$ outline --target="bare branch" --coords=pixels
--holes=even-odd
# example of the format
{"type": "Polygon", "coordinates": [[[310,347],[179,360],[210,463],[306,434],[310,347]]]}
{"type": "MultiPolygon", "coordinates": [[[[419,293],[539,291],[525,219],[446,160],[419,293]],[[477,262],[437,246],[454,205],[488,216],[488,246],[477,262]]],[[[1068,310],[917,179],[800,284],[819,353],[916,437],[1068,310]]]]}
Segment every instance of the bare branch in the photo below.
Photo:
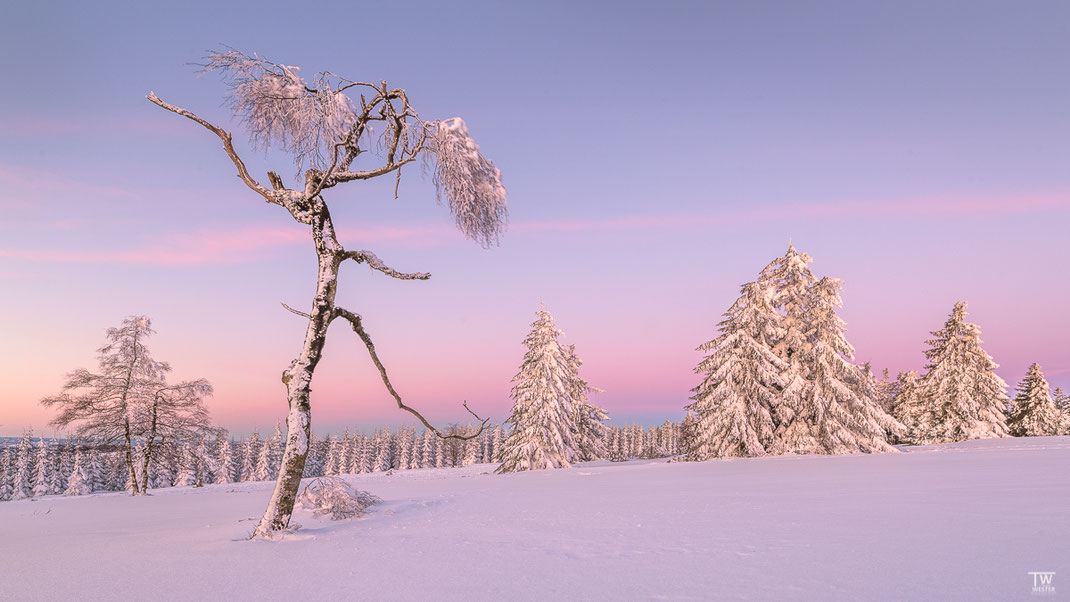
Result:
{"type": "Polygon", "coordinates": [[[343,256],[343,260],[347,259],[351,259],[358,263],[366,263],[371,269],[379,271],[394,278],[406,280],[426,280],[430,278],[432,274],[426,272],[406,273],[400,272],[386,265],[371,251],[363,250],[359,251],[348,251],[343,256]]]}
{"type": "Polygon", "coordinates": [[[223,143],[224,149],[238,170],[238,175],[248,187],[262,196],[269,202],[280,205],[284,205],[277,196],[251,177],[244,163],[233,148],[231,134],[187,110],[168,103],[159,98],[153,91],[146,98],[155,104],[165,109],[195,121],[217,135],[223,143]]]}
{"type": "Polygon", "coordinates": [[[442,433],[431,424],[416,410],[404,404],[400,396],[391,384],[385,368],[377,355],[372,340],[362,325],[362,317],[341,307],[334,307],[333,317],[340,317],[348,321],[354,331],[366,345],[372,360],[379,371],[384,384],[388,391],[395,400],[399,408],[412,414],[428,429],[441,439],[449,439],[470,440],[479,436],[484,430],[489,419],[482,419],[469,408],[466,401],[463,405],[467,411],[480,421],[480,428],[472,435],[446,435],[442,433]]]}
{"type": "Polygon", "coordinates": [[[305,318],[311,319],[311,316],[308,314],[295,309],[283,302],[280,302],[283,307],[292,313],[305,318]]]}

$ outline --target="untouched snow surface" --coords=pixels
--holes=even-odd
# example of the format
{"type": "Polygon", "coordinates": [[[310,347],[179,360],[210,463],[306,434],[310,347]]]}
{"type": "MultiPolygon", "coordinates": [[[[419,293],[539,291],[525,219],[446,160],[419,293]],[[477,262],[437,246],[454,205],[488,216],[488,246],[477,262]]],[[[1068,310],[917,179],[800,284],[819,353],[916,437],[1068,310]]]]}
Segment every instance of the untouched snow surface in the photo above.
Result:
{"type": "Polygon", "coordinates": [[[601,599],[1034,599],[1032,571],[1054,571],[1055,599],[1070,599],[1070,436],[980,441],[905,449],[901,454],[756,458],[668,464],[664,461],[595,462],[560,470],[494,475],[490,465],[351,476],[351,483],[384,498],[364,519],[334,522],[298,512],[299,531],[276,542],[246,540],[271,494],[270,482],[159,490],[144,498],[109,494],[0,503],[0,599],[276,599],[283,598],[453,600],[463,599],[556,600],[601,599]]]}

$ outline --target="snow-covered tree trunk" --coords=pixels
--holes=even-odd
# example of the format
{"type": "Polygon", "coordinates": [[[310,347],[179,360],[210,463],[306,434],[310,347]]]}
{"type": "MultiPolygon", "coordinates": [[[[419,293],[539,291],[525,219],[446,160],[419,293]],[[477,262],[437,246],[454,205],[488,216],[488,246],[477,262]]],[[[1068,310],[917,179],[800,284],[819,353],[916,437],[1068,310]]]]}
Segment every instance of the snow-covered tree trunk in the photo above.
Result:
{"type": "Polygon", "coordinates": [[[311,443],[310,382],[322,354],[328,327],[335,318],[345,319],[363,341],[387,389],[400,409],[411,413],[436,435],[443,436],[412,407],[406,406],[391,383],[359,315],[334,305],[339,265],[349,259],[392,277],[407,280],[430,278],[427,273],[405,274],[390,268],[369,251],[347,251],[339,244],[322,192],[341,184],[392,174],[400,181],[401,170],[427,151],[433,158],[435,188],[448,206],[458,228],[467,237],[486,246],[497,241],[505,225],[506,199],[500,171],[482,155],[460,118],[431,122],[422,122],[402,89],[344,79],[328,72],[318,73],[312,82],[303,80],[296,69],[235,51],[210,53],[207,69],[223,72],[231,88],[231,102],[257,145],[276,144],[293,155],[299,169],[305,169],[303,185],[293,189],[286,188],[281,177],[269,171],[270,189],[255,181],[235,151],[230,134],[189,111],[167,103],[151,92],[148,99],[162,108],[192,120],[218,136],[244,184],[268,202],[285,208],[297,222],[310,226],[318,261],[316,290],[308,313],[289,309],[308,320],[305,337],[299,354],[283,373],[288,405],[286,443],[276,485],[267,509],[254,532],[254,537],[266,537],[287,527],[311,443]],[[383,163],[371,170],[353,170],[352,165],[365,151],[364,144],[380,145],[383,163]],[[383,126],[378,141],[370,140],[372,123],[383,126]]]}
{"type": "Polygon", "coordinates": [[[282,381],[286,387],[289,410],[286,421],[287,427],[286,443],[277,480],[266,511],[254,531],[254,536],[267,536],[287,528],[299,489],[311,438],[310,386],[315,368],[321,359],[328,327],[334,316],[338,273],[342,258],[330,243],[334,238],[334,230],[325,204],[319,203],[321,209],[313,218],[312,229],[318,261],[318,278],[305,336],[300,352],[283,374],[282,381]]]}

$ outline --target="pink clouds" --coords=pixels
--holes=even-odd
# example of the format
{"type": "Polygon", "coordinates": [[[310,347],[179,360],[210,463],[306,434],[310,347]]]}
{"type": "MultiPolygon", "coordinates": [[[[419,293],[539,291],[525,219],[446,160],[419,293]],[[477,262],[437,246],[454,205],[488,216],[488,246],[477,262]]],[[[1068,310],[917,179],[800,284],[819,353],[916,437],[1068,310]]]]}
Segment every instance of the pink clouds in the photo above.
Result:
{"type": "MultiPolygon", "coordinates": [[[[140,248],[125,250],[52,249],[39,250],[0,249],[0,257],[41,262],[72,263],[109,263],[143,265],[174,265],[246,263],[256,261],[283,248],[310,242],[310,235],[301,227],[296,225],[289,228],[265,226],[248,226],[229,229],[206,229],[191,233],[175,233],[165,236],[160,242],[140,248]]],[[[417,246],[428,246],[442,243],[451,232],[449,228],[436,226],[418,226],[409,228],[391,227],[378,227],[340,230],[339,235],[343,243],[349,240],[363,242],[385,241],[417,246]]]]}
{"type": "Polygon", "coordinates": [[[887,201],[868,201],[831,203],[796,203],[765,207],[746,207],[717,214],[692,214],[628,216],[599,220],[587,220],[528,222],[514,224],[512,230],[521,232],[564,231],[625,230],[647,228],[680,228],[718,226],[731,226],[758,221],[816,217],[915,217],[956,214],[1008,214],[1057,209],[1070,209],[1070,192],[1048,194],[994,197],[956,197],[948,196],[916,198],[887,201]]]}
{"type": "MultiPolygon", "coordinates": [[[[646,229],[684,229],[696,227],[731,226],[758,221],[822,217],[920,217],[955,214],[996,215],[1070,208],[1070,193],[978,198],[956,197],[920,198],[881,202],[816,203],[747,208],[717,214],[629,216],[598,220],[551,221],[514,223],[511,227],[514,233],[612,231],[646,229]]],[[[301,226],[285,227],[252,225],[226,229],[206,229],[191,233],[170,233],[156,243],[144,247],[124,250],[74,249],[26,250],[22,249],[0,249],[0,257],[42,262],[174,265],[247,263],[256,261],[283,248],[308,242],[308,235],[301,226]]],[[[420,247],[438,246],[458,239],[459,235],[449,223],[427,225],[339,228],[340,241],[357,247],[370,242],[383,242],[420,247]]],[[[45,173],[0,166],[0,183],[45,183],[56,191],[71,191],[78,183],[45,173]]],[[[58,229],[75,229],[79,224],[61,219],[53,224],[58,229]]],[[[97,187],[96,192],[134,196],[127,191],[97,187]]]]}
{"type": "Polygon", "coordinates": [[[73,197],[137,198],[137,193],[118,187],[94,184],[78,180],[61,172],[29,168],[21,166],[0,164],[0,208],[5,209],[23,208],[54,200],[66,200],[73,197]]]}

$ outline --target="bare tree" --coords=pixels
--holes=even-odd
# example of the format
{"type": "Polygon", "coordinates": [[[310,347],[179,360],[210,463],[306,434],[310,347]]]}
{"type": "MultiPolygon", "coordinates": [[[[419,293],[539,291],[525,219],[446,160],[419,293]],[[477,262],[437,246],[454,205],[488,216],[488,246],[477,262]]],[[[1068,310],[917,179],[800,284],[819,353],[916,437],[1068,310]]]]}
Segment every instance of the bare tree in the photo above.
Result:
{"type": "Polygon", "coordinates": [[[140,423],[144,425],[140,438],[143,442],[140,451],[142,458],[140,490],[146,493],[148,489],[151,463],[163,456],[177,454],[177,445],[182,442],[189,444],[202,441],[208,436],[218,434],[219,430],[211,425],[209,413],[204,404],[204,397],[212,395],[213,389],[206,379],[199,379],[172,385],[162,383],[153,390],[143,405],[140,423]]]}
{"type": "Polygon", "coordinates": [[[404,89],[346,79],[329,72],[319,72],[309,82],[300,77],[298,69],[232,50],[209,53],[204,71],[220,71],[229,87],[230,106],[249,131],[253,145],[266,149],[272,145],[291,154],[304,181],[296,188],[287,188],[277,172],[268,172],[269,189],[252,177],[233,147],[231,134],[187,110],[168,103],[151,92],[147,98],[156,105],[198,123],[217,136],[243,183],[269,203],[284,207],[298,223],[309,225],[318,261],[317,287],[308,313],[283,306],[309,321],[300,353],[282,373],[289,404],[286,445],[277,482],[267,509],[252,536],[265,537],[288,527],[310,443],[311,426],[309,393],[312,376],[321,358],[328,327],[337,317],[345,320],[364,343],[386,387],[400,408],[415,415],[425,426],[442,438],[469,438],[479,435],[443,435],[418,412],[404,403],[392,384],[359,315],[335,304],[339,268],[346,260],[361,263],[390,277],[405,280],[427,280],[430,273],[403,273],[388,266],[369,250],[348,251],[338,240],[323,192],[341,184],[395,174],[395,198],[403,169],[421,157],[433,170],[439,202],[444,200],[462,234],[486,247],[497,242],[506,222],[506,195],[499,170],[480,153],[461,118],[424,122],[412,107],[404,89]],[[353,169],[358,158],[374,148],[376,159],[368,169],[353,169]]]}
{"type": "Polygon", "coordinates": [[[41,403],[46,406],[57,406],[61,413],[50,423],[59,428],[73,427],[75,435],[107,444],[122,443],[133,495],[146,493],[148,469],[161,438],[185,436],[211,428],[208,413],[203,404],[203,397],[212,393],[211,385],[203,379],[168,385],[166,378],[171,369],[170,364],[153,359],[145,343],[146,339],[154,333],[149,318],[142,316],[129,316],[118,327],[107,329],[108,344],[99,349],[99,372],[77,369],[69,374],[60,394],[42,399],[41,403]],[[142,460],[143,478],[139,486],[132,443],[143,440],[145,444],[142,460]]]}

